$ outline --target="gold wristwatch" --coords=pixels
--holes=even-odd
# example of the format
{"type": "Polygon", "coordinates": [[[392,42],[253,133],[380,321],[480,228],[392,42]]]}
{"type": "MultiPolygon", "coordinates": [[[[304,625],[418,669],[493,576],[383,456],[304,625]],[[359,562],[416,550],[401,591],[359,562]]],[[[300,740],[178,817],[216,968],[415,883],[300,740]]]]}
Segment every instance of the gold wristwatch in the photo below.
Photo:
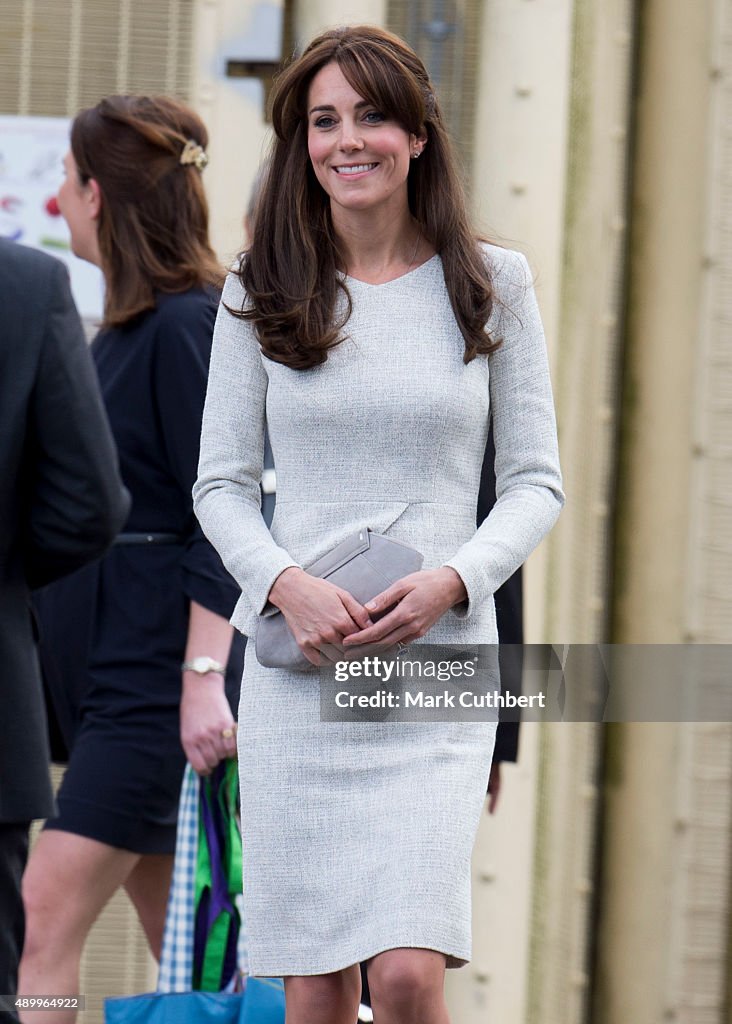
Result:
{"type": "Polygon", "coordinates": [[[181,671],[191,671],[201,676],[211,673],[217,673],[225,677],[226,667],[222,663],[208,656],[202,655],[182,663],[181,671]]]}

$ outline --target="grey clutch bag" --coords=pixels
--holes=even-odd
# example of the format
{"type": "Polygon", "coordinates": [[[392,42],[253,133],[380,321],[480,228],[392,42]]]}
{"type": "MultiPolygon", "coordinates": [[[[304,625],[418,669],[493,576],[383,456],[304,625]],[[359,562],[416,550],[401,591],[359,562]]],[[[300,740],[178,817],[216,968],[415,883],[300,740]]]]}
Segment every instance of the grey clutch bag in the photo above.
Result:
{"type": "MultiPolygon", "coordinates": [[[[306,569],[309,574],[327,580],[352,594],[362,605],[405,576],[420,569],[423,562],[423,555],[409,545],[364,528],[342,542],[306,569]]],[[[255,642],[255,654],[261,665],[268,667],[304,670],[313,667],[300,650],[281,612],[273,606],[260,614],[255,642]]]]}

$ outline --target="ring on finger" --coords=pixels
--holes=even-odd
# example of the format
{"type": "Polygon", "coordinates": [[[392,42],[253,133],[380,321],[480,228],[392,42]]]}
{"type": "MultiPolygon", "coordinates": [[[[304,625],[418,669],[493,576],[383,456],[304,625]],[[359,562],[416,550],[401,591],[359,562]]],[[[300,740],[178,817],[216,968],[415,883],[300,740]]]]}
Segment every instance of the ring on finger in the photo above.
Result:
{"type": "Polygon", "coordinates": [[[229,727],[221,731],[221,737],[224,739],[231,739],[234,735],[234,729],[229,727]]]}

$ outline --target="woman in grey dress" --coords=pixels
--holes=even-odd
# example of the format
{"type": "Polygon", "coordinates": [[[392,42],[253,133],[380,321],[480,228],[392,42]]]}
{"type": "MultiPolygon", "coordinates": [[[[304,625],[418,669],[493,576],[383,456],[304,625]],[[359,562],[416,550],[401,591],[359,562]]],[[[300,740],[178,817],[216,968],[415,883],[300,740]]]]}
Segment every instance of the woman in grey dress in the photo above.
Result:
{"type": "MultiPolygon", "coordinates": [[[[268,603],[280,609],[305,656],[316,666],[323,644],[496,643],[493,593],[552,527],[563,501],[545,343],[526,262],[521,255],[475,239],[434,92],[421,60],[399,39],[375,27],[349,27],[324,33],[279,77],[273,100],[274,144],[251,247],[227,281],[215,331],[195,499],[199,520],[243,591],[232,621],[249,636],[268,603]],[[363,607],[348,593],[302,569],[363,526],[411,544],[424,554],[424,566],[363,607]],[[476,500],[490,414],[494,422],[498,501],[476,533],[476,500]],[[278,498],[270,534],[261,517],[259,491],[266,421],[278,471],[278,498]]],[[[360,986],[358,961],[367,961],[375,1019],[382,1024],[447,1024],[443,971],[470,958],[470,857],[490,769],[495,722],[321,722],[318,672],[264,668],[248,645],[241,696],[239,745],[244,845],[244,889],[252,975],[285,975],[289,1024],[345,1024],[356,1019],[360,986]]]]}

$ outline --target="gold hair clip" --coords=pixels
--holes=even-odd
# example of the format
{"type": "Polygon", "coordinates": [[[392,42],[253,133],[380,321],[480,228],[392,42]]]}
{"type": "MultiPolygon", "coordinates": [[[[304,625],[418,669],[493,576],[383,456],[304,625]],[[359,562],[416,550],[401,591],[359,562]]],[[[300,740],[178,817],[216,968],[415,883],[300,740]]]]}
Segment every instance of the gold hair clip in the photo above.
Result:
{"type": "Polygon", "coordinates": [[[207,166],[209,159],[203,148],[192,139],[187,141],[181,153],[179,161],[181,165],[195,165],[200,172],[207,166]]]}

